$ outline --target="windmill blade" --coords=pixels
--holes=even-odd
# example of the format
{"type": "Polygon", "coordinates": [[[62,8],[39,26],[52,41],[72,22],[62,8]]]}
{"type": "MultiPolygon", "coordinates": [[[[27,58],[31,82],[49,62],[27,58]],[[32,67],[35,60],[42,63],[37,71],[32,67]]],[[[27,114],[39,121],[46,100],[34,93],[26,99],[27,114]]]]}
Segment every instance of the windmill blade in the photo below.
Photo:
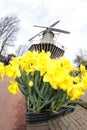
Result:
{"type": "Polygon", "coordinates": [[[53,27],[54,26],[61,21],[59,20],[57,21],[48,27],[53,27]]]}
{"type": "Polygon", "coordinates": [[[29,39],[29,41],[30,41],[42,33],[44,31],[42,31],[40,32],[29,39]]]}
{"type": "Polygon", "coordinates": [[[60,22],[59,20],[57,21],[48,27],[42,26],[34,25],[34,27],[46,28],[52,27],[56,25],[56,24],[60,22]]]}
{"type": "Polygon", "coordinates": [[[42,26],[34,25],[34,27],[46,28],[47,28],[49,27],[42,26]]]}
{"type": "Polygon", "coordinates": [[[69,34],[70,32],[64,30],[53,28],[47,28],[53,31],[64,33],[69,34]]]}

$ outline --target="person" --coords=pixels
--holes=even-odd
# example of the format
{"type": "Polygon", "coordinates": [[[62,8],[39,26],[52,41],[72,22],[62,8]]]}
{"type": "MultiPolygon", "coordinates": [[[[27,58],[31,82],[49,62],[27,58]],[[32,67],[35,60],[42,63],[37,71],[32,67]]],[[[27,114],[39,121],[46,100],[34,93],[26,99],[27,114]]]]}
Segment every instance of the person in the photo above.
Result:
{"type": "Polygon", "coordinates": [[[8,65],[11,59],[11,55],[8,55],[6,59],[5,64],[8,65]]]}
{"type": "Polygon", "coordinates": [[[5,66],[6,62],[6,57],[2,57],[1,62],[5,63],[4,64],[5,66]]]}

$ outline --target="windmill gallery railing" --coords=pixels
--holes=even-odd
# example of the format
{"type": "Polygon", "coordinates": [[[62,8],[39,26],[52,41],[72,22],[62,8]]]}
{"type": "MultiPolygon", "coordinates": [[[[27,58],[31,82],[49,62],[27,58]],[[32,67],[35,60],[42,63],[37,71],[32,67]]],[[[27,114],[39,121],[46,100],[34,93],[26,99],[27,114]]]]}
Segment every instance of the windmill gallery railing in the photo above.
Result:
{"type": "Polygon", "coordinates": [[[62,57],[63,56],[65,51],[64,50],[60,48],[55,45],[48,43],[43,43],[41,44],[33,44],[29,49],[30,51],[37,50],[40,52],[43,50],[46,52],[49,51],[51,52],[51,58],[55,58],[62,57]]]}

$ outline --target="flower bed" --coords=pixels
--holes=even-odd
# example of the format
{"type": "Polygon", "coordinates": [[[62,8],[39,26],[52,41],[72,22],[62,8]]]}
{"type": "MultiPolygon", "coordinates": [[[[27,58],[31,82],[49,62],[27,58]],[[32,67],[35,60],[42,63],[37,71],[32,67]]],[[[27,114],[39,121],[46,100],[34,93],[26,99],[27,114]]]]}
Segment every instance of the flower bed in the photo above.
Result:
{"type": "MultiPolygon", "coordinates": [[[[20,90],[23,95],[25,99],[26,104],[25,105],[29,113],[30,112],[37,113],[41,113],[43,110],[51,112],[47,118],[48,120],[51,116],[53,119],[54,115],[52,113],[56,113],[63,108],[67,111],[64,112],[64,114],[66,114],[74,110],[71,103],[73,102],[78,103],[81,96],[83,96],[87,87],[87,71],[85,68],[85,66],[81,65],[80,68],[76,68],[71,64],[69,60],[63,57],[62,57],[58,59],[51,59],[50,56],[51,55],[50,52],[43,52],[45,51],[39,52],[35,51],[31,52],[29,51],[28,53],[23,56],[19,57],[16,57],[11,60],[9,65],[5,66],[4,65],[4,64],[0,62],[0,75],[3,80],[5,75],[9,77],[11,77],[10,85],[8,86],[8,90],[13,94],[17,94],[20,90]],[[68,105],[68,109],[67,107],[68,105]]],[[[45,117],[45,112],[44,115],[45,117]]]]}

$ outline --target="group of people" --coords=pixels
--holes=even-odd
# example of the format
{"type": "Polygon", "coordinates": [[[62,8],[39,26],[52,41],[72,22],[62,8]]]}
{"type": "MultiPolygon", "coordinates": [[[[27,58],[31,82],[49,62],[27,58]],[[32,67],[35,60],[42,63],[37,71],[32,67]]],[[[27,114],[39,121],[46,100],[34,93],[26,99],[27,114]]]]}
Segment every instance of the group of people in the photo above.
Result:
{"type": "Polygon", "coordinates": [[[7,57],[2,57],[1,61],[5,64],[3,65],[8,65],[12,57],[13,56],[8,55],[7,57]]]}

